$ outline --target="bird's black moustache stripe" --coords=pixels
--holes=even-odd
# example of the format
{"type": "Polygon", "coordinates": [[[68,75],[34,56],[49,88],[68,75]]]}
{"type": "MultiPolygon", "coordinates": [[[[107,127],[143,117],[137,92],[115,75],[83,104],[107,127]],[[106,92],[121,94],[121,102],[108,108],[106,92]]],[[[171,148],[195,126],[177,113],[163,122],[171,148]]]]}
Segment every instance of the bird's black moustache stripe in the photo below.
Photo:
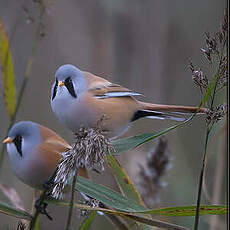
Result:
{"type": "Polygon", "coordinates": [[[21,157],[22,157],[22,136],[18,135],[13,139],[13,142],[15,145],[18,152],[21,157]]]}
{"type": "Polygon", "coordinates": [[[76,94],[75,93],[74,87],[72,82],[71,77],[69,77],[65,79],[64,83],[68,91],[71,95],[72,97],[77,98],[76,94]]]}
{"type": "Polygon", "coordinates": [[[55,98],[57,91],[58,83],[57,78],[55,84],[53,91],[52,100],[55,98]]]}

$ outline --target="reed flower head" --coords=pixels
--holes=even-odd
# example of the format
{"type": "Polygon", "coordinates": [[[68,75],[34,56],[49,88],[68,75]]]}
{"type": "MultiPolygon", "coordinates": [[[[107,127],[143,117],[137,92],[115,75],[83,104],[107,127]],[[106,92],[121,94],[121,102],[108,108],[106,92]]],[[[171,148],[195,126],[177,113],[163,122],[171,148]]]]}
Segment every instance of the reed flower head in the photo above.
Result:
{"type": "Polygon", "coordinates": [[[106,153],[110,152],[113,148],[111,142],[102,134],[100,129],[94,128],[81,128],[78,133],[75,134],[75,140],[73,144],[71,149],[66,152],[62,152],[62,159],[58,166],[57,172],[54,181],[54,187],[52,192],[53,198],[59,198],[63,196],[63,190],[68,183],[71,178],[75,175],[77,169],[84,166],[88,169],[93,169],[99,167],[100,170],[104,170],[104,160],[106,153]]]}
{"type": "Polygon", "coordinates": [[[207,124],[211,124],[212,122],[212,124],[216,123],[222,119],[224,117],[227,112],[227,104],[223,104],[219,105],[212,109],[208,110],[206,120],[207,124]]]}
{"type": "Polygon", "coordinates": [[[171,167],[171,154],[169,150],[167,141],[165,137],[160,137],[157,144],[155,148],[147,154],[146,162],[145,165],[139,165],[140,169],[139,170],[138,176],[136,180],[137,189],[138,189],[144,201],[147,206],[151,207],[160,200],[159,194],[160,192],[167,184],[166,182],[162,181],[162,177],[167,174],[167,173],[171,167]]]}

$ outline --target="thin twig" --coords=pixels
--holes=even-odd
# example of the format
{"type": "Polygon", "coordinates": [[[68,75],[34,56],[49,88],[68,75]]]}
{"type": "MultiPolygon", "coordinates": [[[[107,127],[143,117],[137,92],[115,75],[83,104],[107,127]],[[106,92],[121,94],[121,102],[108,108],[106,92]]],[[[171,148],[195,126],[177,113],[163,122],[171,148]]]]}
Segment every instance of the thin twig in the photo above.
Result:
{"type": "MultiPolygon", "coordinates": [[[[32,52],[30,58],[29,58],[25,73],[21,89],[20,90],[17,102],[15,111],[10,120],[10,124],[9,125],[5,136],[6,136],[14,123],[16,119],[17,114],[20,107],[23,96],[26,88],[31,71],[35,56],[35,55],[37,51],[40,39],[40,34],[41,28],[42,26],[41,21],[45,12],[45,6],[42,0],[41,0],[40,7],[40,14],[39,21],[35,34],[35,38],[33,43],[32,52]]],[[[0,156],[0,170],[4,159],[4,153],[6,149],[6,145],[2,145],[0,156]]]]}
{"type": "Polygon", "coordinates": [[[74,202],[75,194],[75,188],[77,180],[78,169],[77,168],[75,174],[73,178],[71,192],[71,196],[69,205],[69,209],[67,222],[66,227],[65,229],[68,230],[70,230],[71,227],[71,223],[73,211],[74,202]]]}

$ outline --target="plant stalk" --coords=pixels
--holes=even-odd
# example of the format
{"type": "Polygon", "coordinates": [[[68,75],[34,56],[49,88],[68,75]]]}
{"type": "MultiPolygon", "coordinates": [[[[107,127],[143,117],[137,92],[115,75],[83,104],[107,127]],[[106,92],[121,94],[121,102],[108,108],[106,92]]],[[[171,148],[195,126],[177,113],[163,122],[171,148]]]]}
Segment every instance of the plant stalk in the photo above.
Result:
{"type": "Polygon", "coordinates": [[[67,222],[66,227],[65,229],[68,230],[72,229],[71,228],[71,223],[73,211],[74,202],[75,194],[75,188],[77,180],[78,169],[77,168],[75,174],[73,178],[71,192],[71,196],[69,204],[69,209],[67,222]]]}

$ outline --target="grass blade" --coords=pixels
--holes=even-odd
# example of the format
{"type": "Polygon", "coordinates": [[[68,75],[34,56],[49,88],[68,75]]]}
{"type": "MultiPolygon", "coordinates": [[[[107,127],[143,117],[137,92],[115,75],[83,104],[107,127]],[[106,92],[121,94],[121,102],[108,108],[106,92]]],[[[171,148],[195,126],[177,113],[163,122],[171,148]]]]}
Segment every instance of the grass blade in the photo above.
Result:
{"type": "Polygon", "coordinates": [[[124,138],[112,141],[112,143],[114,147],[114,151],[110,153],[113,155],[121,154],[125,152],[129,151],[147,142],[155,139],[162,135],[164,135],[169,132],[175,129],[184,125],[194,118],[195,114],[194,114],[184,121],[165,129],[155,133],[148,133],[135,136],[126,138],[124,138]]]}
{"type": "MultiPolygon", "coordinates": [[[[153,226],[160,227],[166,229],[173,230],[171,229],[178,230],[188,230],[187,228],[159,220],[155,220],[140,216],[136,215],[136,214],[118,211],[115,211],[115,210],[96,207],[91,207],[86,205],[80,204],[76,204],[75,202],[74,207],[77,208],[83,209],[87,210],[100,211],[104,213],[121,216],[122,217],[127,218],[146,225],[147,226],[153,226]]],[[[56,200],[48,200],[47,202],[62,206],[68,206],[68,203],[64,201],[56,200]]]]}
{"type": "Polygon", "coordinates": [[[0,19],[0,63],[3,81],[4,97],[7,112],[11,119],[13,115],[14,115],[16,107],[16,95],[15,78],[13,61],[10,49],[8,37],[3,25],[3,24],[0,19]]]}
{"type": "Polygon", "coordinates": [[[0,203],[0,213],[1,213],[11,216],[22,219],[32,220],[30,219],[32,218],[30,214],[24,211],[13,207],[5,203],[1,202],[0,203]]]}
{"type": "Polygon", "coordinates": [[[134,200],[141,205],[144,206],[144,204],[140,195],[136,189],[132,181],[129,177],[124,169],[116,159],[111,155],[107,155],[107,160],[108,164],[113,171],[113,175],[114,175],[121,192],[126,197],[132,200],[134,200]]]}
{"type": "Polygon", "coordinates": [[[93,211],[88,217],[82,224],[79,229],[80,230],[86,230],[90,229],[90,227],[95,218],[95,217],[97,213],[96,211],[93,211]]]}
{"type": "Polygon", "coordinates": [[[84,193],[89,196],[94,198],[100,201],[106,205],[115,209],[124,211],[128,212],[137,211],[147,211],[148,209],[143,206],[139,205],[136,201],[133,201],[133,200],[123,196],[119,193],[103,185],[101,185],[79,176],[77,180],[78,180],[77,185],[77,190],[84,193]]]}
{"type": "MultiPolygon", "coordinates": [[[[110,207],[123,212],[135,213],[150,214],[169,216],[195,216],[196,209],[196,205],[189,206],[185,206],[171,207],[155,209],[149,209],[141,205],[135,201],[129,198],[123,196],[119,193],[103,185],[101,185],[79,176],[77,184],[77,190],[86,194],[100,201],[110,207]]],[[[224,205],[202,205],[201,208],[201,215],[222,215],[227,213],[227,207],[224,205]]]]}
{"type": "MultiPolygon", "coordinates": [[[[173,216],[195,216],[196,212],[196,206],[194,205],[192,206],[186,206],[170,207],[166,208],[154,209],[148,211],[144,211],[143,213],[154,214],[154,215],[173,216]]],[[[200,207],[200,215],[222,215],[227,214],[227,207],[224,205],[204,205],[200,207]]]]}

